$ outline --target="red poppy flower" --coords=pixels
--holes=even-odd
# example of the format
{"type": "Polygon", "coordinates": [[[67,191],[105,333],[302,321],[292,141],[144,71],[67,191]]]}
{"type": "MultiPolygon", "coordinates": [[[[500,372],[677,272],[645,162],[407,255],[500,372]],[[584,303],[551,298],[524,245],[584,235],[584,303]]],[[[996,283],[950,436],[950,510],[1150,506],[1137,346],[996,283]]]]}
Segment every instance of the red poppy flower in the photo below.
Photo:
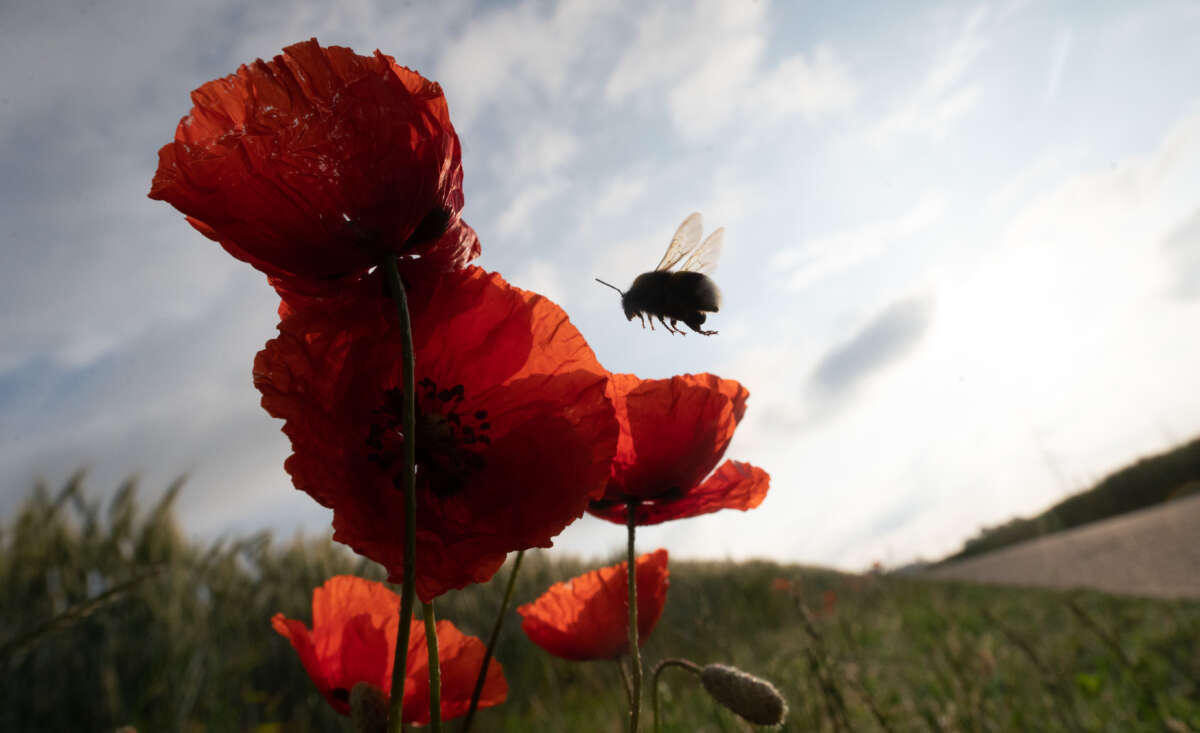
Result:
{"type": "MultiPolygon", "coordinates": [[[[569,660],[615,659],[628,651],[628,588],[627,561],[617,565],[588,572],[565,583],[556,583],[533,603],[523,605],[516,610],[523,618],[522,628],[532,641],[550,653],[569,660]]],[[[665,602],[669,579],[667,550],[661,549],[637,558],[637,580],[639,646],[644,645],[660,618],[665,602]]]]}
{"type": "Polygon", "coordinates": [[[319,291],[324,281],[364,273],[386,253],[420,257],[445,269],[461,267],[480,252],[477,238],[442,234],[459,219],[463,205],[461,151],[441,87],[379,52],[369,58],[337,46],[322,48],[315,39],[289,46],[271,62],[258,60],[227,77],[206,83],[192,93],[193,109],[178,125],[174,141],[162,147],[150,197],[169,202],[185,214],[192,225],[236,256],[299,292],[319,291]]]}
{"type": "Polygon", "coordinates": [[[611,379],[611,395],[622,431],[605,496],[588,507],[591,514],[624,525],[629,501],[639,501],[636,519],[641,526],[713,512],[726,508],[752,509],[762,502],[769,485],[769,474],[748,463],[728,461],[705,479],[721,459],[746,408],[749,392],[736,381],[721,379],[710,374],[685,375],[663,380],[642,380],[633,375],[614,374],[611,379]]]}
{"type": "MultiPolygon", "coordinates": [[[[401,598],[380,583],[345,575],[331,578],[313,592],[313,627],[311,631],[302,622],[276,613],[271,626],[293,644],[315,685],[338,713],[349,714],[350,692],[358,682],[372,684],[387,697],[390,693],[401,598]]],[[[436,622],[442,678],[442,715],[446,720],[466,713],[476,678],[486,648],[478,638],[465,636],[447,620],[436,622]]],[[[404,719],[406,723],[423,724],[429,722],[428,664],[423,622],[411,622],[405,686],[404,719]]],[[[507,685],[500,664],[491,662],[479,706],[488,707],[503,703],[507,695],[507,685]]]]}
{"type": "MultiPolygon", "coordinates": [[[[544,297],[509,286],[497,275],[470,268],[449,273],[413,292],[412,308],[417,390],[417,517],[416,590],[422,601],[492,576],[510,551],[551,544],[551,540],[603,492],[619,430],[606,392],[607,374],[563,311],[544,297]]],[[[294,453],[284,464],[297,487],[334,511],[334,538],[386,566],[394,583],[402,581],[404,512],[401,416],[403,406],[401,346],[394,305],[374,274],[340,297],[292,302],[275,338],[256,358],[254,372],[265,410],[282,419],[294,453]]]]}

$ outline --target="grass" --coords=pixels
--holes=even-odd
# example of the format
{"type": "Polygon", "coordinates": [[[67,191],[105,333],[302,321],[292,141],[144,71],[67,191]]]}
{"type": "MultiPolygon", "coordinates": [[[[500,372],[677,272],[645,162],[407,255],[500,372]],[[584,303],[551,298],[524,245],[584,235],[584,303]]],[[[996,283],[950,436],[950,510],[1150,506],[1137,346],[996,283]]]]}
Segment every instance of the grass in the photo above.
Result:
{"type": "MultiPolygon", "coordinates": [[[[734,564],[672,561],[671,589],[663,617],[644,650],[648,668],[668,656],[731,665],[773,681],[789,701],[788,731],[1200,731],[1200,603],[1116,597],[1097,593],[987,587],[883,575],[859,576],[765,562],[734,564]]],[[[78,478],[56,493],[41,486],[0,536],[0,629],[0,730],[112,730],[129,723],[141,731],[271,731],[351,730],[319,699],[290,646],[268,626],[273,612],[309,619],[312,588],[338,572],[379,578],[378,568],[325,541],[297,540],[279,545],[265,534],[203,546],[184,540],[171,511],[174,492],[146,512],[139,511],[132,481],[105,506],[89,500],[78,478]]],[[[526,640],[512,611],[496,652],[512,690],[507,704],[480,712],[475,731],[620,731],[626,716],[615,663],[573,663],[551,657],[526,640]]],[[[660,690],[665,731],[746,731],[754,728],[712,703],[687,671],[669,669],[660,690]]],[[[507,574],[503,569],[491,582],[439,598],[437,613],[472,634],[485,638],[507,574]]],[[[551,552],[529,553],[516,589],[515,604],[529,602],[550,585],[591,568],[551,552]]]]}
{"type": "Polygon", "coordinates": [[[1067,497],[1033,517],[1011,519],[1000,525],[980,530],[976,536],[967,540],[960,551],[941,561],[948,562],[988,552],[1038,537],[1074,528],[1093,522],[1187,496],[1200,491],[1200,437],[1161,453],[1143,458],[1113,472],[1091,487],[1067,497]]]}

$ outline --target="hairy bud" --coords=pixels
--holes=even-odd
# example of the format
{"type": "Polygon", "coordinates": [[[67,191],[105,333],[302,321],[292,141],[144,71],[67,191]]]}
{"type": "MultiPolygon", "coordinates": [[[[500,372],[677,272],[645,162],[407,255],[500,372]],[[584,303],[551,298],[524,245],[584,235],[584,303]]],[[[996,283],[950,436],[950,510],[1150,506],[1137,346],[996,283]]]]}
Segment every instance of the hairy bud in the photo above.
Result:
{"type": "Polygon", "coordinates": [[[353,686],[350,697],[351,718],[356,733],[384,733],[387,728],[389,706],[387,696],[378,688],[366,682],[359,682],[353,686]]]}
{"type": "Polygon", "coordinates": [[[779,691],[770,682],[748,674],[736,668],[718,664],[712,664],[703,668],[700,675],[703,686],[716,701],[751,723],[767,726],[781,726],[787,714],[787,705],[779,691]]]}

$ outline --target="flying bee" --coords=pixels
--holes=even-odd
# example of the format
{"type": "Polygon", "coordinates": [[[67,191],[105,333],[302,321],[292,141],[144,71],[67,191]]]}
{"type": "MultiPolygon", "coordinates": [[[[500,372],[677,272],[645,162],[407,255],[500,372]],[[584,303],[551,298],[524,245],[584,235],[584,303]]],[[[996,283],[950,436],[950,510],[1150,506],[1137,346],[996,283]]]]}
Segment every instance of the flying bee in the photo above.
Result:
{"type": "Polygon", "coordinates": [[[700,213],[692,213],[679,226],[660,262],[654,270],[638,276],[626,292],[598,278],[597,281],[621,293],[621,302],[625,314],[630,322],[636,314],[645,329],[645,316],[649,316],[651,331],[656,317],[670,333],[686,334],[677,324],[682,322],[696,332],[705,335],[715,335],[717,331],[701,330],[700,326],[706,321],[706,312],[718,312],[720,304],[720,293],[716,285],[708,276],[714,269],[723,245],[724,229],[719,227],[700,243],[702,228],[700,213]],[[671,269],[682,262],[678,269],[671,269]]]}

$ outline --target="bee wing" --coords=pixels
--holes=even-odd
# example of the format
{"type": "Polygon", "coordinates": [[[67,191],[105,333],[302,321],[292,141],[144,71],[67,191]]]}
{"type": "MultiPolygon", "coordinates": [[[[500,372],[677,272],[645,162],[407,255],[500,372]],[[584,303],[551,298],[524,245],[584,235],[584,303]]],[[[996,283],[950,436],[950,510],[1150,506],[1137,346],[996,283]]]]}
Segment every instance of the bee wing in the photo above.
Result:
{"type": "Polygon", "coordinates": [[[695,248],[700,239],[702,228],[701,215],[697,213],[692,213],[682,222],[672,239],[662,259],[654,270],[661,271],[669,269],[677,263],[686,255],[695,248]]]}
{"type": "Polygon", "coordinates": [[[710,274],[715,270],[717,262],[723,247],[724,235],[724,228],[722,227],[712,232],[684,263],[678,270],[710,274]]]}

